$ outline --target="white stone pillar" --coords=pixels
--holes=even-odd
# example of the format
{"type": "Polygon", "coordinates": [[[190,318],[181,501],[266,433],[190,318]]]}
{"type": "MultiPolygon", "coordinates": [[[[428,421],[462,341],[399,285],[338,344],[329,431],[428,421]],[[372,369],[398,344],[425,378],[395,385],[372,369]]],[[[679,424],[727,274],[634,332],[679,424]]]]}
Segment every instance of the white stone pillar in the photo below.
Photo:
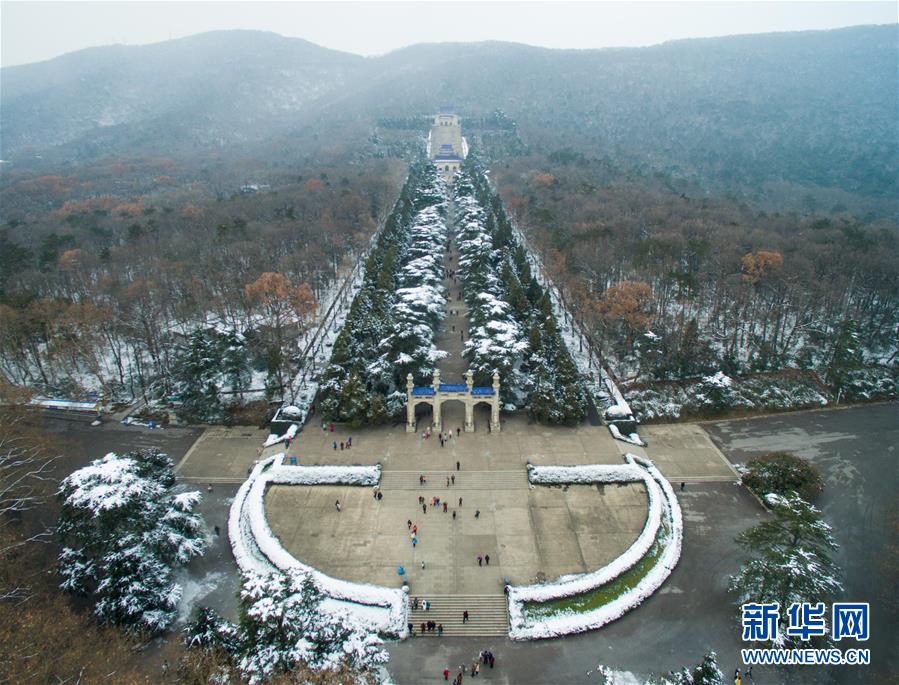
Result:
{"type": "Polygon", "coordinates": [[[464,432],[474,432],[473,413],[473,408],[475,400],[472,394],[473,382],[473,373],[470,368],[465,375],[467,390],[467,396],[464,402],[465,406],[465,413],[464,432]]]}
{"type": "Polygon", "coordinates": [[[493,401],[491,404],[491,432],[498,432],[501,430],[499,414],[500,410],[500,383],[498,371],[495,371],[493,377],[493,388],[494,392],[493,401]]]}
{"type": "Polygon", "coordinates": [[[407,376],[407,381],[406,385],[407,389],[407,416],[406,433],[412,433],[416,432],[415,411],[412,392],[414,386],[412,373],[408,373],[407,376]]]}
{"type": "Polygon", "coordinates": [[[435,369],[433,376],[434,399],[432,404],[433,408],[433,429],[439,432],[442,430],[441,425],[441,416],[440,379],[440,373],[439,369],[435,369]]]}

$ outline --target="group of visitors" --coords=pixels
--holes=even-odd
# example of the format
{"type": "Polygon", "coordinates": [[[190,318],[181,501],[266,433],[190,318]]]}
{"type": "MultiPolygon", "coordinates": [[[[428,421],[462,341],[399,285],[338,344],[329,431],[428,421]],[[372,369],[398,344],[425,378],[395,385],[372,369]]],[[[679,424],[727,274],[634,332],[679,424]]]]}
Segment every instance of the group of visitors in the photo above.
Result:
{"type": "MultiPolygon", "coordinates": [[[[339,442],[339,449],[342,451],[350,449],[352,446],[352,438],[353,437],[349,436],[346,441],[339,442]]],[[[333,440],[332,446],[335,451],[338,449],[338,442],[333,440]]]]}
{"type": "MultiPolygon", "coordinates": [[[[458,672],[453,680],[453,685],[461,685],[466,674],[472,677],[477,677],[481,669],[481,664],[494,668],[495,662],[495,658],[491,651],[487,650],[480,651],[478,659],[474,660],[471,665],[461,664],[458,672]]],[[[443,676],[445,681],[449,681],[449,677],[450,671],[448,667],[443,668],[443,676]]]]}

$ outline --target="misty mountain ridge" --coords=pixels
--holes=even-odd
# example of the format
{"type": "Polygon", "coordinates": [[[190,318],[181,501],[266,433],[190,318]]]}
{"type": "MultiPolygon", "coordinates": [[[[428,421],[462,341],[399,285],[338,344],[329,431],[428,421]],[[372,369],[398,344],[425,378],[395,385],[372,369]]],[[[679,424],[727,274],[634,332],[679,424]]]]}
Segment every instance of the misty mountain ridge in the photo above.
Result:
{"type": "Polygon", "coordinates": [[[14,165],[38,154],[78,161],[106,155],[145,154],[175,155],[268,139],[302,130],[303,136],[361,122],[373,129],[379,118],[417,116],[452,101],[464,118],[502,109],[517,122],[524,139],[537,149],[575,148],[585,154],[639,158],[651,169],[701,178],[714,185],[798,183],[876,197],[897,195],[896,91],[897,35],[893,25],[832,30],[680,40],[649,47],[590,50],[557,50],[504,42],[421,44],[368,58],[323,48],[304,40],[258,31],[218,31],[150,45],[91,48],[36,64],[2,69],[0,154],[14,165]]]}

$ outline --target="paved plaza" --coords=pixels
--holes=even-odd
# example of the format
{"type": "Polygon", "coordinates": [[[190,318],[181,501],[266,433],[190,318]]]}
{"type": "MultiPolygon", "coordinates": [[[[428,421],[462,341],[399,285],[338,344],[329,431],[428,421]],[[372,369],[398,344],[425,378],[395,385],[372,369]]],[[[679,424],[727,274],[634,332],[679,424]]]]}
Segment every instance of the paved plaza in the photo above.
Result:
{"type": "Polygon", "coordinates": [[[329,486],[271,486],[266,499],[267,516],[272,530],[295,557],[335,577],[396,587],[401,584],[397,567],[404,566],[412,591],[418,594],[503,594],[503,577],[518,585],[595,569],[617,557],[633,542],[644,526],[647,510],[644,484],[530,488],[523,477],[509,478],[502,472],[480,472],[459,471],[455,486],[446,487],[442,474],[432,473],[430,481],[442,480],[441,487],[406,488],[402,479],[390,479],[398,487],[384,486],[382,500],[375,500],[372,488],[329,486]],[[448,502],[447,512],[431,505],[433,496],[448,502]],[[417,528],[417,545],[413,547],[408,523],[411,519],[417,528]],[[418,503],[419,493],[427,496],[427,514],[418,503]],[[478,565],[477,556],[490,556],[489,564],[478,565]],[[338,498],[343,506],[339,513],[334,506],[338,498]]]}

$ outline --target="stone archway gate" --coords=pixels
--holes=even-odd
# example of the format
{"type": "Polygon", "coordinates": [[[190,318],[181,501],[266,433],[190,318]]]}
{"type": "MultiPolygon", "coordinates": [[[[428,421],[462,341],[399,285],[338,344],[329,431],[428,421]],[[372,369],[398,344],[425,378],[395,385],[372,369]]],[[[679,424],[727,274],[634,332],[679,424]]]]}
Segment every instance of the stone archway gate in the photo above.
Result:
{"type": "Polygon", "coordinates": [[[473,386],[473,372],[468,370],[465,377],[467,381],[463,384],[451,384],[441,383],[439,370],[435,370],[432,384],[428,386],[414,386],[412,373],[407,375],[407,418],[406,433],[416,433],[415,407],[421,404],[429,404],[433,411],[433,430],[442,431],[441,404],[447,400],[461,400],[465,407],[464,431],[474,432],[474,422],[473,418],[475,405],[482,402],[489,404],[491,408],[490,428],[493,433],[501,430],[499,417],[500,403],[500,383],[498,371],[494,373],[492,386],[473,386]]]}

